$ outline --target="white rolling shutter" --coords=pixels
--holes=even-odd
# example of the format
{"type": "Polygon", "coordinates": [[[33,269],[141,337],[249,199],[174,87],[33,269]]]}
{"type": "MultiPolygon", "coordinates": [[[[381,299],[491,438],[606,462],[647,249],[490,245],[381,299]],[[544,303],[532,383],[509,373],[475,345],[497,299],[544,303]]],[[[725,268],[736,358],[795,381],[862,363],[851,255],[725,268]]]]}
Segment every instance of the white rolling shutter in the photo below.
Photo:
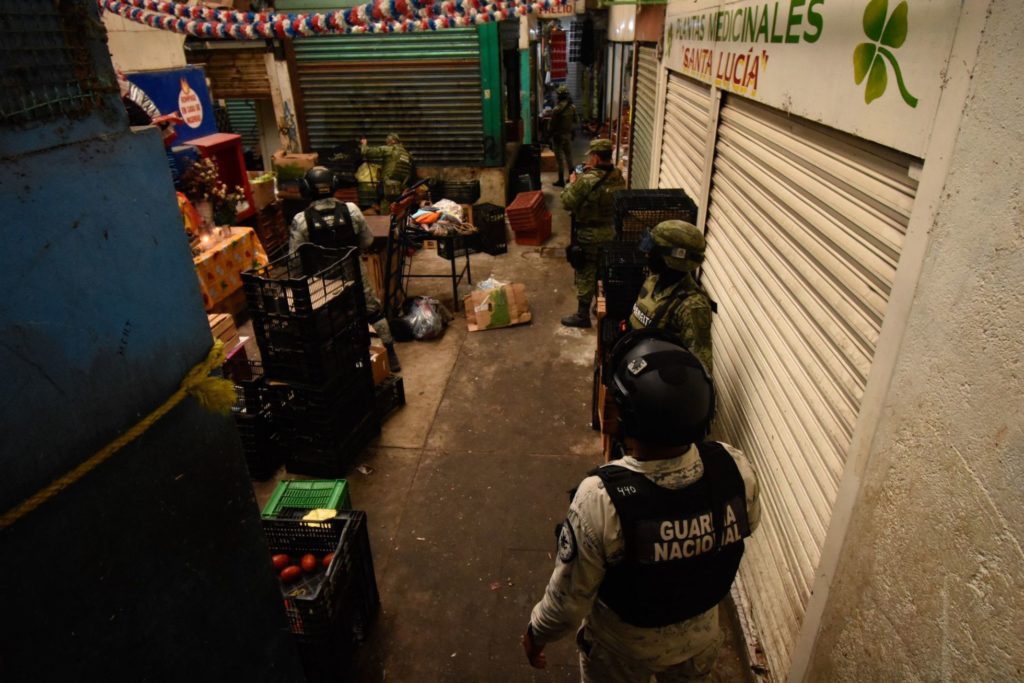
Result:
{"type": "Polygon", "coordinates": [[[728,97],[721,109],[706,228],[708,248],[703,281],[720,307],[713,323],[714,368],[721,406],[716,427],[722,438],[742,448],[750,457],[761,481],[762,525],[751,541],[740,573],[775,677],[784,678],[812,585],[884,315],[916,190],[916,182],[909,177],[910,157],[739,98],[728,97]]]}
{"type": "Polygon", "coordinates": [[[683,188],[692,199],[699,199],[705,164],[705,148],[710,117],[711,104],[709,87],[669,71],[665,103],[659,178],[658,184],[659,188],[683,188]]]}
{"type": "Polygon", "coordinates": [[[639,46],[638,56],[637,81],[633,121],[633,138],[630,150],[630,187],[634,189],[650,189],[650,168],[655,116],[655,106],[657,91],[657,72],[658,64],[656,47],[639,46]]]}

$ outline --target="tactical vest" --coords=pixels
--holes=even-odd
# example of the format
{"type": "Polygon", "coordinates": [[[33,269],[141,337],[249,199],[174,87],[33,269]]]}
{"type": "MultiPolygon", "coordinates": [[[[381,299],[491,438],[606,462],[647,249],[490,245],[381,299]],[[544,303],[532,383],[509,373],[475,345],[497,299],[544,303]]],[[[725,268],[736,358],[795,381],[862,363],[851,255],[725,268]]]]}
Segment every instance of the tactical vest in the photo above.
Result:
{"type": "Polygon", "coordinates": [[[358,241],[350,211],[345,202],[334,200],[333,208],[317,209],[314,204],[306,208],[303,214],[306,224],[310,242],[319,246],[330,248],[341,248],[358,246],[358,241]]]}
{"type": "Polygon", "coordinates": [[[567,138],[571,136],[574,128],[576,116],[575,107],[566,101],[565,103],[559,103],[554,109],[551,116],[550,131],[553,137],[567,138]]]}
{"type": "Polygon", "coordinates": [[[661,627],[691,619],[717,605],[729,592],[744,551],[744,538],[750,535],[745,498],[745,486],[735,461],[721,444],[709,442],[697,446],[705,472],[699,481],[677,490],[660,487],[641,474],[616,465],[606,465],[591,472],[601,478],[619,516],[625,544],[624,561],[608,567],[598,595],[624,622],[638,627],[651,628],[661,627]]]}
{"type": "Polygon", "coordinates": [[[412,174],[412,159],[410,153],[403,147],[396,146],[392,147],[387,156],[382,170],[384,179],[406,183],[412,174]]]}
{"type": "Polygon", "coordinates": [[[701,297],[706,295],[699,286],[687,287],[669,286],[656,293],[655,288],[659,278],[655,275],[651,275],[646,279],[634,304],[629,320],[631,329],[657,328],[663,329],[678,335],[682,337],[682,331],[668,327],[672,320],[671,312],[684,304],[691,297],[696,296],[701,297]]]}
{"type": "Polygon", "coordinates": [[[614,206],[614,192],[625,188],[625,181],[612,166],[602,166],[587,171],[577,182],[581,180],[592,184],[585,196],[584,200],[574,213],[579,228],[611,226],[614,224],[615,211],[614,206]],[[611,175],[597,188],[597,183],[610,171],[611,175]]]}

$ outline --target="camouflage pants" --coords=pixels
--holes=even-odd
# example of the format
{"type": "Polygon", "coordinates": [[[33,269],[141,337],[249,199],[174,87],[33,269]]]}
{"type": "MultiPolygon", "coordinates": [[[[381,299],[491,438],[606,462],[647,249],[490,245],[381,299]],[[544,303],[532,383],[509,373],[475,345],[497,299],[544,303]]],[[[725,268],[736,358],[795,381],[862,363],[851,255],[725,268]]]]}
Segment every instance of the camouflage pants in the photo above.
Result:
{"type": "Polygon", "coordinates": [[[716,643],[688,660],[664,669],[653,669],[642,663],[625,660],[608,651],[599,641],[593,641],[587,633],[582,639],[578,634],[577,643],[580,647],[580,665],[581,683],[623,683],[650,682],[653,676],[657,683],[709,683],[712,679],[712,674],[720,646],[716,643]]]}
{"type": "Polygon", "coordinates": [[[584,228],[579,230],[577,236],[577,242],[584,250],[585,262],[575,273],[575,286],[577,298],[581,301],[591,302],[596,293],[596,286],[598,262],[601,248],[607,243],[612,241],[614,237],[614,228],[609,226],[598,228],[584,228]]]}
{"type": "Polygon", "coordinates": [[[380,339],[383,344],[392,344],[394,341],[389,324],[384,314],[383,307],[374,290],[367,275],[364,263],[360,260],[361,277],[363,286],[366,305],[367,319],[373,327],[380,339]]]}
{"type": "Polygon", "coordinates": [[[395,181],[385,180],[383,183],[383,197],[380,203],[380,210],[381,214],[386,214],[389,210],[390,204],[398,200],[404,191],[404,184],[400,181],[395,181]]]}
{"type": "Polygon", "coordinates": [[[568,136],[565,137],[555,136],[552,139],[552,149],[555,156],[559,178],[567,179],[572,170],[572,158],[571,145],[572,139],[568,136]]]}

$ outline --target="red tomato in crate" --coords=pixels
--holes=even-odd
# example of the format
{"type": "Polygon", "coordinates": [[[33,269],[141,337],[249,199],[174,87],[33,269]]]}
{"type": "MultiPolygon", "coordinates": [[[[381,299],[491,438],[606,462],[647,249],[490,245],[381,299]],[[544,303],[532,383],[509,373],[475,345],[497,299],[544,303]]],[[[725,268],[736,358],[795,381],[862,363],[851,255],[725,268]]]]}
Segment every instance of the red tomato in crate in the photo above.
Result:
{"type": "Polygon", "coordinates": [[[284,583],[293,583],[302,575],[302,571],[300,567],[295,565],[291,565],[280,571],[280,580],[284,583]]]}

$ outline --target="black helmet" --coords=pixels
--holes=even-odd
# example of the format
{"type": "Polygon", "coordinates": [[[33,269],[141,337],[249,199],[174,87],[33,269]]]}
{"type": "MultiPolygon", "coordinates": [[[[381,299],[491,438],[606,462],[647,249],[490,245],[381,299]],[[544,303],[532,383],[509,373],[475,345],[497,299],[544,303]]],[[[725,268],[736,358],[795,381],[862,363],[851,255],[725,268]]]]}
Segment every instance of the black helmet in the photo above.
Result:
{"type": "Polygon", "coordinates": [[[708,435],[715,410],[715,395],[712,381],[699,359],[665,332],[655,329],[633,331],[617,343],[612,354],[613,376],[610,383],[613,397],[619,408],[621,434],[652,444],[678,446],[700,442],[708,435]]]}
{"type": "Polygon", "coordinates": [[[332,196],[339,187],[339,181],[337,175],[331,170],[323,166],[315,166],[307,171],[300,182],[300,191],[303,198],[307,200],[313,200],[332,196]]]}

